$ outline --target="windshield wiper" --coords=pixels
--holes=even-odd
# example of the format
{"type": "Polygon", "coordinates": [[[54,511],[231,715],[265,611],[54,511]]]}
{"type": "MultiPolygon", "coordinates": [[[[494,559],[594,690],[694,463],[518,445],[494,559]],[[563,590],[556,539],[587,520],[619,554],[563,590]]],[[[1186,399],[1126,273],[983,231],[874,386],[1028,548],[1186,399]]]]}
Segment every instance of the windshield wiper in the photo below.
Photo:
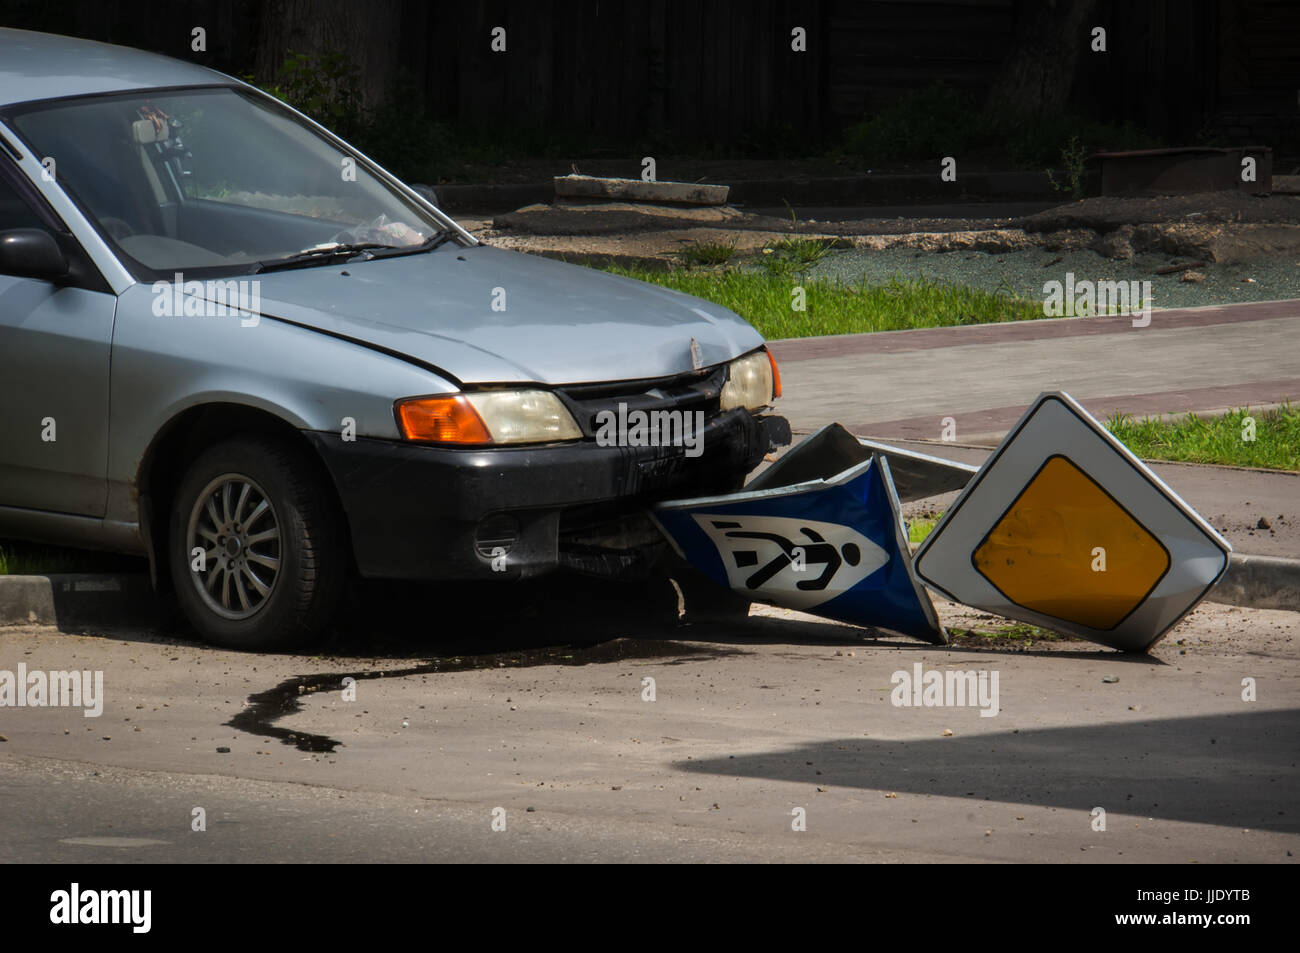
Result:
{"type": "Polygon", "coordinates": [[[358,254],[369,252],[373,249],[392,247],[374,242],[359,242],[334,244],[308,249],[282,258],[259,261],[252,268],[250,273],[256,273],[300,267],[306,267],[321,263],[327,263],[338,257],[351,258],[358,254]]]}
{"type": "Polygon", "coordinates": [[[420,253],[434,250],[455,236],[451,229],[444,229],[418,245],[410,246],[385,247],[383,251],[374,252],[372,258],[387,258],[420,253]]]}
{"type": "Polygon", "coordinates": [[[378,258],[387,258],[432,251],[455,236],[451,229],[445,229],[419,244],[412,246],[393,246],[372,242],[344,243],[308,249],[283,258],[260,261],[255,264],[250,273],[255,273],[309,266],[329,262],[340,257],[351,258],[361,253],[367,253],[367,260],[378,258]]]}

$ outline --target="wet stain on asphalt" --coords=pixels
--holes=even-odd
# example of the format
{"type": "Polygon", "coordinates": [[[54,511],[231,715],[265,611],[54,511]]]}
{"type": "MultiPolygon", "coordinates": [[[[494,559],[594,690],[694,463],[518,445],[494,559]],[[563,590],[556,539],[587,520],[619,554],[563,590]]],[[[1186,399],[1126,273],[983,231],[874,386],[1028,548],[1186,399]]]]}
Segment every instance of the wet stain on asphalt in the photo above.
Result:
{"type": "Polygon", "coordinates": [[[273,723],[302,709],[300,697],[320,691],[342,691],[346,677],[359,681],[378,678],[399,678],[411,675],[424,674],[438,670],[431,664],[395,670],[345,673],[332,673],[309,676],[297,676],[286,680],[271,689],[249,696],[246,708],[225,724],[229,727],[254,735],[278,739],[281,743],[295,746],[301,751],[313,753],[333,753],[342,742],[327,736],[278,727],[273,723]]]}
{"type": "Polygon", "coordinates": [[[623,638],[587,645],[562,645],[477,655],[466,654],[436,659],[419,665],[398,669],[326,673],[288,678],[269,690],[250,695],[245,708],[224,725],[253,735],[275,739],[308,753],[332,753],[344,743],[330,737],[276,726],[277,721],[302,710],[301,698],[318,692],[341,691],[347,678],[355,680],[396,679],[410,676],[481,669],[520,668],[548,665],[587,665],[638,659],[659,659],[671,665],[746,654],[740,649],[695,645],[675,641],[623,638]]]}

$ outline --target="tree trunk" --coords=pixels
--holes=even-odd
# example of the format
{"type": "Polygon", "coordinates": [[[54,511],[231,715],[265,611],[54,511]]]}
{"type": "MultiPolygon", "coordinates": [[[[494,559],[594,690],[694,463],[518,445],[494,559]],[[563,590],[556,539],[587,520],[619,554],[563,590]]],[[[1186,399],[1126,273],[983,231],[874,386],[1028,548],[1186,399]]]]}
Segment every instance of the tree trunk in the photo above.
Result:
{"type": "Polygon", "coordinates": [[[1013,128],[1064,110],[1068,102],[1080,55],[1090,55],[1091,35],[1098,0],[1015,0],[1015,36],[1012,48],[995,79],[986,104],[986,118],[997,128],[1013,128]]]}

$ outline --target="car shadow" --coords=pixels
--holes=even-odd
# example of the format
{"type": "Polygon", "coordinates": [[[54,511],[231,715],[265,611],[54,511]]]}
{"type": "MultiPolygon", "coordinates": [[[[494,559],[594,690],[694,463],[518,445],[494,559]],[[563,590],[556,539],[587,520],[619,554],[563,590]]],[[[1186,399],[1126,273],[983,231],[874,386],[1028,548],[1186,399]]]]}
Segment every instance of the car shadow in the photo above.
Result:
{"type": "MultiPolygon", "coordinates": [[[[639,643],[640,651],[664,658],[667,643],[708,643],[742,653],[746,646],[777,645],[864,649],[873,648],[983,655],[1004,653],[1094,660],[1100,655],[1129,663],[1161,665],[1159,659],[1078,643],[1078,648],[1025,649],[996,644],[936,646],[883,630],[825,620],[753,614],[746,618],[686,622],[680,590],[665,575],[630,581],[591,578],[572,574],[557,574],[536,579],[510,582],[415,583],[359,580],[350,582],[336,619],[320,643],[301,650],[298,654],[404,659],[458,656],[490,656],[512,652],[531,652],[548,647],[590,647],[622,640],[639,643]]],[[[131,611],[124,615],[122,593],[102,612],[87,611],[84,594],[78,602],[81,611],[60,613],[59,631],[86,636],[103,635],[119,640],[164,643],[202,643],[171,595],[155,596],[143,579],[132,579],[131,611]],[[103,618],[114,618],[113,625],[99,624],[103,618]]],[[[621,657],[632,657],[637,650],[625,645],[621,657]]]]}
{"type": "MultiPolygon", "coordinates": [[[[1079,831],[1087,832],[1091,809],[1100,806],[1110,814],[1292,833],[1300,832],[1300,811],[1294,807],[1298,781],[1295,738],[1300,725],[1300,709],[1285,709],[969,734],[904,741],[855,736],[758,753],[674,762],[682,771],[840,787],[1055,807],[1080,812],[1079,831]]],[[[886,713],[863,714],[863,728],[879,727],[886,716],[895,729],[906,710],[890,708],[886,713]]]]}

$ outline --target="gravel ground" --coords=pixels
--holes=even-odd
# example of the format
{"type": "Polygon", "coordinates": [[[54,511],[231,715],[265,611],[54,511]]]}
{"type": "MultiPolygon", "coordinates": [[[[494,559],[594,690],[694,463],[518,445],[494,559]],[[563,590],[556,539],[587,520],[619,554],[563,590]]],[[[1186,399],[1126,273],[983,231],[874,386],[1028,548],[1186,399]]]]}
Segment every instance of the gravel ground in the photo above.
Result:
{"type": "Polygon", "coordinates": [[[1112,260],[1088,250],[1054,252],[1039,248],[1001,254],[974,252],[925,253],[903,248],[879,251],[856,249],[830,254],[813,268],[811,275],[857,282],[865,276],[869,282],[884,282],[896,274],[908,280],[923,277],[1041,299],[1045,281],[1064,281],[1067,272],[1073,272],[1076,280],[1151,280],[1153,304],[1160,309],[1300,297],[1300,262],[1293,256],[1260,258],[1247,263],[1207,264],[1193,269],[1205,278],[1203,283],[1180,281],[1181,272],[1155,276],[1154,270],[1187,260],[1160,254],[1140,254],[1127,261],[1112,260]]]}

